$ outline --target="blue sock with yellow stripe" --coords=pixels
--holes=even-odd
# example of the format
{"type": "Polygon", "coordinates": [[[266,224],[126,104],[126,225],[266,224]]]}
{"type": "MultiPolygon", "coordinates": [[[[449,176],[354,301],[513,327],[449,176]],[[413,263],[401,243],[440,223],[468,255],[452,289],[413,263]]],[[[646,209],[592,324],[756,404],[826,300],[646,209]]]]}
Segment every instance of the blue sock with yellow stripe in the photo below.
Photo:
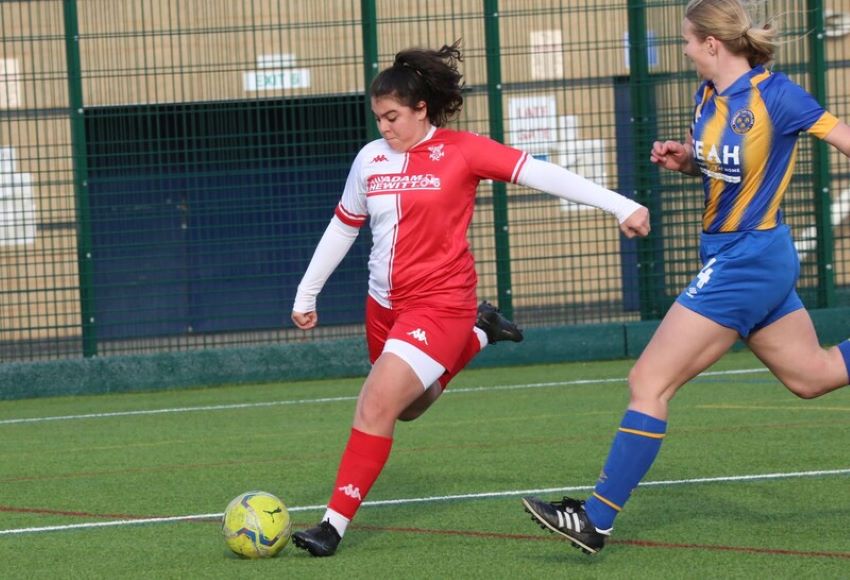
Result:
{"type": "Polygon", "coordinates": [[[649,470],[657,455],[666,432],[667,422],[633,410],[628,410],[624,416],[614,440],[605,465],[591,497],[587,499],[585,506],[586,513],[594,526],[600,530],[607,530],[613,527],[614,519],[626,502],[634,489],[649,470]]]}

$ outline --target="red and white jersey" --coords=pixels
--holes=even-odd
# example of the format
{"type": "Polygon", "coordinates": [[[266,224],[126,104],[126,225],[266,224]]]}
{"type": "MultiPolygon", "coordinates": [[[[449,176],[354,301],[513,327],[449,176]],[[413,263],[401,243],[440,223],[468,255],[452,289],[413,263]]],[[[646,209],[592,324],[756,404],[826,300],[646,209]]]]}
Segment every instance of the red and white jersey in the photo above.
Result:
{"type": "Polygon", "coordinates": [[[411,299],[458,305],[475,303],[477,279],[466,233],[472,219],[476,189],[482,178],[514,183],[529,155],[523,152],[470,132],[432,128],[424,140],[404,153],[395,152],[384,139],[373,141],[362,148],[352,165],[341,200],[335,211],[338,218],[349,226],[361,227],[369,218],[373,241],[369,262],[369,293],[380,304],[388,308],[399,307],[411,299]]]}

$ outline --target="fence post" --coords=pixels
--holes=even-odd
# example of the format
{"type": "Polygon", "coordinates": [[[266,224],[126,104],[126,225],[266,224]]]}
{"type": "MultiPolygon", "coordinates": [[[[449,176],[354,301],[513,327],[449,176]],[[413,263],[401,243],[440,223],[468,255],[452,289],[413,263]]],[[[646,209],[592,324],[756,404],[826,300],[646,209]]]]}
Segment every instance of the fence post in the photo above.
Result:
{"type": "MultiPolygon", "coordinates": [[[[504,143],[504,127],[502,95],[502,81],[501,76],[499,10],[498,0],[484,0],[485,38],[485,46],[487,79],[489,130],[491,138],[504,143]]],[[[499,306],[508,318],[513,318],[511,268],[506,184],[502,182],[493,182],[494,232],[496,260],[496,281],[499,306]]]]}
{"type": "Polygon", "coordinates": [[[83,356],[92,357],[97,355],[96,323],[94,309],[93,264],[93,254],[89,205],[89,191],[84,108],[79,38],[79,30],[76,0],[63,0],[63,7],[68,85],[69,111],[73,168],[73,179],[76,207],[78,272],[83,356]]]}
{"type": "Polygon", "coordinates": [[[369,89],[372,81],[378,73],[378,44],[376,0],[361,0],[361,26],[362,38],[365,91],[366,122],[367,140],[371,141],[379,138],[380,136],[377,126],[373,121],[373,116],[369,94],[369,89]]]}
{"type": "Polygon", "coordinates": [[[665,298],[663,252],[661,230],[661,207],[657,195],[653,195],[653,171],[648,161],[642,162],[648,158],[655,132],[654,89],[649,72],[646,0],[628,0],[629,77],[629,89],[632,115],[631,119],[636,169],[634,199],[650,210],[652,233],[649,237],[637,240],[638,279],[641,319],[656,319],[662,317],[666,308],[665,298]]]}
{"type": "MultiPolygon", "coordinates": [[[[816,253],[818,285],[817,290],[817,308],[835,307],[834,250],[834,237],[831,216],[831,202],[828,146],[824,141],[817,139],[813,145],[813,180],[816,230],[816,253]]],[[[826,64],[824,44],[824,7],[823,0],[807,0],[807,8],[808,20],[807,25],[811,59],[810,66],[811,93],[825,108],[827,99],[826,78],[826,64]]]]}

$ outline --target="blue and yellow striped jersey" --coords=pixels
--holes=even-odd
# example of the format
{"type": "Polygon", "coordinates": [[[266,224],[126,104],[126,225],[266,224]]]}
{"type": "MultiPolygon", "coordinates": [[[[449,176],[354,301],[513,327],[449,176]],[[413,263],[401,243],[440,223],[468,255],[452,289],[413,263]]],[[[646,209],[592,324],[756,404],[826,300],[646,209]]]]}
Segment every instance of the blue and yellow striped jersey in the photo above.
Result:
{"type": "Polygon", "coordinates": [[[780,73],[773,73],[758,65],[739,79],[720,96],[710,81],[703,82],[695,96],[694,122],[692,126],[695,158],[701,171],[705,193],[705,206],[703,216],[703,230],[708,233],[771,229],[782,223],[781,203],[793,173],[796,157],[796,144],[800,132],[805,131],[819,138],[825,137],[838,123],[837,118],[823,109],[817,101],[802,88],[780,73]]]}

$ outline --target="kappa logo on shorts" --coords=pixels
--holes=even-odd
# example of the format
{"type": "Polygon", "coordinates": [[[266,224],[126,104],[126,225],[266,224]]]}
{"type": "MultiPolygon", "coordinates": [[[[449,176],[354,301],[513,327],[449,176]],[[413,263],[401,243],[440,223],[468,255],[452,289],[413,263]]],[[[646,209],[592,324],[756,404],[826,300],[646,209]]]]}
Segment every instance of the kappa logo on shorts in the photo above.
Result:
{"type": "Polygon", "coordinates": [[[696,277],[697,281],[695,286],[692,286],[687,289],[686,294],[690,297],[695,297],[699,290],[703,288],[709,281],[714,271],[712,265],[716,263],[716,258],[711,258],[697,275],[696,277]]]}
{"type": "Polygon", "coordinates": [[[427,338],[425,331],[420,328],[414,330],[407,333],[411,337],[420,342],[424,342],[427,346],[429,344],[427,338]]]}

